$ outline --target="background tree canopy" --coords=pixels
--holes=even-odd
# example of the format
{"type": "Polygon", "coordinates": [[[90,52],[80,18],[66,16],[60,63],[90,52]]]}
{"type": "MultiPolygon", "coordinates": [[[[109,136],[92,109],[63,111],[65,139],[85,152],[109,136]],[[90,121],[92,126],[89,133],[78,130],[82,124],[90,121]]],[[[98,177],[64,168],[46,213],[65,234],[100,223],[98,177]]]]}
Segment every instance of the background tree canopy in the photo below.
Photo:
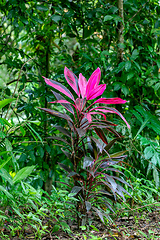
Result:
{"type": "Polygon", "coordinates": [[[1,149],[4,153],[1,158],[1,162],[9,158],[8,151],[11,156],[12,164],[7,165],[9,169],[15,172],[26,166],[36,165],[36,173],[32,185],[36,187],[40,186],[50,193],[52,180],[58,180],[60,171],[55,163],[67,161],[60,148],[49,138],[59,132],[53,128],[53,124],[58,124],[58,119],[47,115],[39,110],[38,107],[47,107],[48,103],[55,100],[41,76],[47,77],[65,84],[63,73],[65,65],[77,75],[81,72],[88,79],[93,71],[99,66],[102,73],[101,82],[107,84],[107,88],[103,96],[107,98],[114,97],[120,97],[128,101],[126,106],[117,106],[131,125],[131,132],[127,130],[125,125],[121,120],[119,129],[125,136],[124,142],[116,146],[119,150],[123,149],[122,145],[125,144],[129,153],[128,164],[133,167],[135,174],[139,170],[146,175],[146,171],[150,179],[154,178],[157,188],[159,187],[159,170],[160,164],[159,145],[160,125],[158,120],[160,112],[160,61],[159,57],[160,51],[160,7],[158,1],[152,0],[145,1],[141,0],[93,1],[58,0],[52,1],[41,1],[3,0],[0,4],[0,30],[1,34],[0,43],[0,84],[1,100],[8,98],[16,99],[1,109],[1,149]]]}

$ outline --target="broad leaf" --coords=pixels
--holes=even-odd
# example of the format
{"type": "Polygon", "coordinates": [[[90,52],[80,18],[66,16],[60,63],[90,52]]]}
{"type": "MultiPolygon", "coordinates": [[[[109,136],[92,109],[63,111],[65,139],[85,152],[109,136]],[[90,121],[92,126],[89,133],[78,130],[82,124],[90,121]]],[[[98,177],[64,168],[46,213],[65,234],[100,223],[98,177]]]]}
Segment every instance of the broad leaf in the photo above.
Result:
{"type": "Polygon", "coordinates": [[[8,190],[7,190],[2,186],[0,184],[0,191],[1,191],[5,194],[6,194],[7,197],[12,200],[14,199],[13,195],[8,192],[8,190]]]}
{"type": "Polygon", "coordinates": [[[105,136],[104,132],[99,128],[94,128],[94,129],[96,133],[101,139],[105,144],[108,144],[107,138],[105,136]]]}
{"type": "Polygon", "coordinates": [[[77,195],[79,191],[80,192],[82,188],[83,187],[75,186],[74,186],[71,191],[71,193],[74,193],[72,194],[77,195]]]}
{"type": "Polygon", "coordinates": [[[73,171],[67,166],[62,163],[59,163],[58,161],[58,163],[60,166],[62,168],[66,171],[70,173],[71,172],[73,171]]]}
{"type": "Polygon", "coordinates": [[[80,95],[78,83],[78,79],[76,75],[66,67],[65,67],[64,71],[64,75],[68,83],[76,93],[80,98],[80,95]]]}
{"type": "Polygon", "coordinates": [[[98,215],[102,222],[104,223],[103,215],[101,211],[94,207],[92,207],[98,215]]]}
{"type": "Polygon", "coordinates": [[[85,136],[86,132],[86,130],[80,128],[76,128],[76,130],[80,138],[84,136],[85,136]]]}
{"type": "Polygon", "coordinates": [[[5,99],[1,101],[0,102],[0,110],[2,108],[11,102],[17,99],[14,98],[12,99],[5,99]]]}
{"type": "MultiPolygon", "coordinates": [[[[63,106],[67,109],[67,110],[73,114],[74,114],[74,110],[73,109],[70,105],[69,103],[59,103],[63,106]]],[[[58,101],[59,100],[65,100],[65,98],[60,95],[61,94],[54,92],[56,91],[52,91],[52,92],[58,101]]]]}
{"type": "Polygon", "coordinates": [[[95,160],[93,158],[85,156],[84,159],[83,164],[83,168],[89,167],[93,162],[95,160]]]}
{"type": "Polygon", "coordinates": [[[87,212],[88,212],[91,208],[92,207],[90,202],[86,201],[85,200],[85,204],[87,212]]]}
{"type": "Polygon", "coordinates": [[[15,182],[20,181],[24,179],[29,176],[35,167],[34,165],[32,166],[25,167],[19,170],[13,179],[13,183],[17,183],[15,182]]]}
{"type": "Polygon", "coordinates": [[[60,113],[60,112],[45,108],[38,108],[40,109],[47,112],[48,113],[53,115],[67,120],[68,121],[72,122],[72,120],[68,115],[64,113],[65,114],[60,113]]]}
{"type": "Polygon", "coordinates": [[[74,98],[72,94],[65,86],[60,83],[57,82],[53,80],[48,79],[44,77],[42,78],[44,78],[46,83],[56,89],[64,94],[70,98],[74,101],[74,98]]]}
{"type": "Polygon", "coordinates": [[[69,137],[71,137],[71,133],[65,128],[62,127],[58,125],[54,125],[53,127],[54,127],[65,135],[69,137]]]}

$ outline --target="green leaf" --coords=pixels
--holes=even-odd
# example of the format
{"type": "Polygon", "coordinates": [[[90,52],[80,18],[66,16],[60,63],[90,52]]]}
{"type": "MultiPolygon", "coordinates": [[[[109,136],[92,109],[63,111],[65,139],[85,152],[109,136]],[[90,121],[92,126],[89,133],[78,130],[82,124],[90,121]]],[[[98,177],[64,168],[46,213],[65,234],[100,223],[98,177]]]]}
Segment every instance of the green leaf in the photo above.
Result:
{"type": "Polygon", "coordinates": [[[11,125],[6,119],[2,118],[0,118],[0,122],[4,127],[6,125],[11,126],[11,125]]]}
{"type": "Polygon", "coordinates": [[[160,159],[159,160],[159,155],[156,151],[151,160],[151,162],[156,166],[157,165],[160,159]]]}
{"type": "Polygon", "coordinates": [[[0,133],[0,138],[5,138],[6,136],[1,130],[0,133]]]}
{"type": "Polygon", "coordinates": [[[34,151],[29,151],[28,153],[30,157],[33,161],[34,162],[35,162],[35,158],[34,151]]]}
{"type": "Polygon", "coordinates": [[[18,182],[16,181],[20,181],[24,179],[29,176],[35,167],[34,164],[33,166],[25,167],[18,171],[14,178],[13,179],[13,183],[18,182]]]}
{"type": "Polygon", "coordinates": [[[143,123],[143,119],[139,113],[134,110],[131,110],[131,111],[140,122],[143,123]]]}
{"type": "Polygon", "coordinates": [[[153,52],[153,48],[150,46],[148,46],[149,51],[152,52],[153,52]]]}
{"type": "Polygon", "coordinates": [[[145,148],[144,153],[144,157],[147,159],[149,159],[154,155],[154,151],[153,147],[149,146],[145,148]]]}
{"type": "Polygon", "coordinates": [[[140,66],[137,62],[133,61],[137,69],[141,72],[142,71],[140,66]]]}
{"type": "Polygon", "coordinates": [[[2,108],[11,102],[17,99],[13,98],[11,99],[5,99],[1,101],[0,102],[0,110],[2,108]]]}
{"type": "Polygon", "coordinates": [[[129,70],[131,67],[131,61],[126,61],[125,64],[125,70],[128,71],[129,71],[129,70]]]}
{"type": "Polygon", "coordinates": [[[23,136],[25,136],[26,132],[24,128],[21,126],[20,125],[20,129],[21,131],[23,136]]]}
{"type": "Polygon", "coordinates": [[[20,212],[19,210],[14,207],[13,208],[14,210],[20,218],[24,219],[24,217],[20,212]]]}
{"type": "Polygon", "coordinates": [[[1,170],[0,168],[0,176],[4,178],[6,180],[12,185],[13,185],[12,177],[11,176],[6,170],[7,169],[2,168],[1,170]]]}
{"type": "Polygon", "coordinates": [[[43,158],[44,154],[44,151],[42,147],[38,147],[38,151],[41,158],[43,158]]]}
{"type": "Polygon", "coordinates": [[[37,10],[42,11],[48,11],[48,7],[40,5],[37,5],[36,8],[37,10]]]}
{"type": "Polygon", "coordinates": [[[9,199],[13,200],[13,195],[8,192],[4,187],[0,185],[0,191],[4,192],[5,195],[6,193],[6,195],[9,199]]]}
{"type": "Polygon", "coordinates": [[[140,139],[140,144],[143,145],[148,145],[152,142],[151,141],[145,138],[140,135],[139,136],[138,134],[137,139],[140,139]]]}
{"type": "Polygon", "coordinates": [[[32,17],[32,20],[41,24],[43,24],[43,21],[36,17],[32,17]]]}
{"type": "Polygon", "coordinates": [[[134,75],[134,72],[129,72],[127,76],[127,80],[131,79],[134,75]]]}
{"type": "Polygon", "coordinates": [[[113,20],[113,16],[109,15],[106,15],[104,18],[104,22],[107,21],[111,20],[112,18],[113,20]]]}
{"type": "Polygon", "coordinates": [[[12,145],[10,141],[6,138],[5,137],[5,142],[6,150],[9,152],[13,151],[12,150],[12,145]]]}
{"type": "Polygon", "coordinates": [[[132,53],[131,60],[135,60],[138,56],[139,55],[139,51],[136,49],[134,49],[132,53]]]}
{"type": "Polygon", "coordinates": [[[127,88],[124,84],[122,87],[122,91],[126,97],[129,93],[129,91],[128,86],[127,88]]]}
{"type": "Polygon", "coordinates": [[[159,174],[156,168],[154,168],[153,171],[153,176],[156,186],[157,190],[159,187],[159,174]]]}
{"type": "Polygon", "coordinates": [[[31,126],[29,123],[26,123],[26,125],[29,130],[34,138],[37,141],[37,140],[35,136],[36,135],[42,143],[43,144],[42,138],[40,136],[31,126]],[[35,133],[33,134],[33,133],[35,133]],[[34,135],[35,134],[35,135],[34,135]]]}
{"type": "Polygon", "coordinates": [[[62,18],[62,16],[58,15],[52,15],[51,18],[54,22],[58,23],[62,18]]]}
{"type": "MultiPolygon", "coordinates": [[[[0,169],[4,167],[10,160],[12,157],[9,157],[5,162],[0,165],[0,169]]],[[[2,154],[2,153],[1,152],[1,154],[2,154]]]]}
{"type": "Polygon", "coordinates": [[[160,87],[160,83],[156,83],[154,87],[154,90],[157,91],[160,87]]]}

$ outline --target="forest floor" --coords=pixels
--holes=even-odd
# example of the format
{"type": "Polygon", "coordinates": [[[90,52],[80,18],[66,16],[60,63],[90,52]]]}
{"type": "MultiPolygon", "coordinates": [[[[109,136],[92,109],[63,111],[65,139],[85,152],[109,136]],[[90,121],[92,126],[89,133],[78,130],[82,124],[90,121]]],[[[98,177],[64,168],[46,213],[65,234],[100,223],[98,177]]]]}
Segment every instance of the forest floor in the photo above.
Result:
{"type": "Polygon", "coordinates": [[[55,223],[51,221],[46,217],[43,221],[43,225],[47,227],[42,230],[42,226],[39,226],[39,230],[34,229],[34,226],[29,225],[25,226],[25,222],[21,229],[16,229],[13,222],[5,221],[2,227],[2,223],[1,221],[0,236],[0,240],[10,240],[8,239],[17,240],[28,239],[32,240],[36,239],[47,240],[58,240],[56,239],[64,240],[68,239],[81,240],[116,240],[139,239],[137,240],[145,239],[149,239],[153,240],[156,239],[160,240],[160,208],[156,207],[149,211],[141,211],[135,212],[125,217],[123,213],[123,217],[117,216],[112,223],[105,225],[97,218],[92,218],[92,224],[90,228],[84,228],[80,231],[76,230],[77,226],[73,224],[71,227],[72,233],[68,233],[59,229],[59,231],[53,233],[52,229],[55,223]],[[13,235],[13,229],[15,230],[13,235]],[[49,224],[46,223],[49,222],[49,224]]]}

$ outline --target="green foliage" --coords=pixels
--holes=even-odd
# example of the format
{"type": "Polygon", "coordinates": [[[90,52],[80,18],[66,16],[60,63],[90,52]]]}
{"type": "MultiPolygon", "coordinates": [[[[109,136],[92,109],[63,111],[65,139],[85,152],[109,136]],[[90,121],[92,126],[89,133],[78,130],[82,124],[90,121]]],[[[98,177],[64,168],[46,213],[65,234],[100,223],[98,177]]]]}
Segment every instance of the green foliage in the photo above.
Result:
{"type": "MultiPolygon", "coordinates": [[[[64,179],[64,173],[56,163],[61,162],[68,166],[69,162],[60,149],[59,143],[51,138],[59,134],[58,130],[54,129],[53,125],[59,125],[59,120],[54,117],[50,118],[38,110],[37,106],[41,108],[49,108],[48,103],[55,100],[44,83],[42,76],[56,80],[64,84],[63,70],[65,65],[72,69],[75,73],[84,72],[86,77],[90,76],[91,72],[99,66],[103,75],[103,81],[107,86],[103,98],[118,97],[124,98],[128,101],[125,107],[118,106],[118,110],[127,118],[132,128],[128,131],[124,123],[108,115],[109,120],[118,124],[117,129],[125,137],[115,145],[114,151],[118,152],[127,146],[129,157],[125,161],[128,165],[123,166],[132,166],[131,171],[136,178],[140,171],[149,182],[142,181],[145,186],[154,180],[158,189],[159,182],[159,129],[160,64],[159,58],[160,34],[160,22],[159,18],[160,8],[158,0],[142,1],[124,0],[123,43],[119,43],[119,33],[122,20],[119,15],[117,1],[69,1],[39,1],[35,0],[27,1],[6,0],[0,2],[0,27],[1,34],[0,43],[0,115],[0,164],[8,180],[3,179],[4,189],[11,193],[8,189],[10,177],[26,167],[36,166],[31,183],[37,190],[40,186],[51,194],[51,190],[47,186],[52,186],[52,182],[56,185],[57,181],[64,179]],[[119,58],[119,50],[122,50],[123,58],[119,58]],[[7,105],[1,104],[11,100],[7,105]]],[[[142,188],[137,186],[135,191],[141,192],[142,188]]],[[[55,111],[61,111],[62,107],[57,106],[55,111]]],[[[65,178],[66,184],[70,182],[65,178]]],[[[2,177],[0,183],[2,186],[2,177]]]]}

